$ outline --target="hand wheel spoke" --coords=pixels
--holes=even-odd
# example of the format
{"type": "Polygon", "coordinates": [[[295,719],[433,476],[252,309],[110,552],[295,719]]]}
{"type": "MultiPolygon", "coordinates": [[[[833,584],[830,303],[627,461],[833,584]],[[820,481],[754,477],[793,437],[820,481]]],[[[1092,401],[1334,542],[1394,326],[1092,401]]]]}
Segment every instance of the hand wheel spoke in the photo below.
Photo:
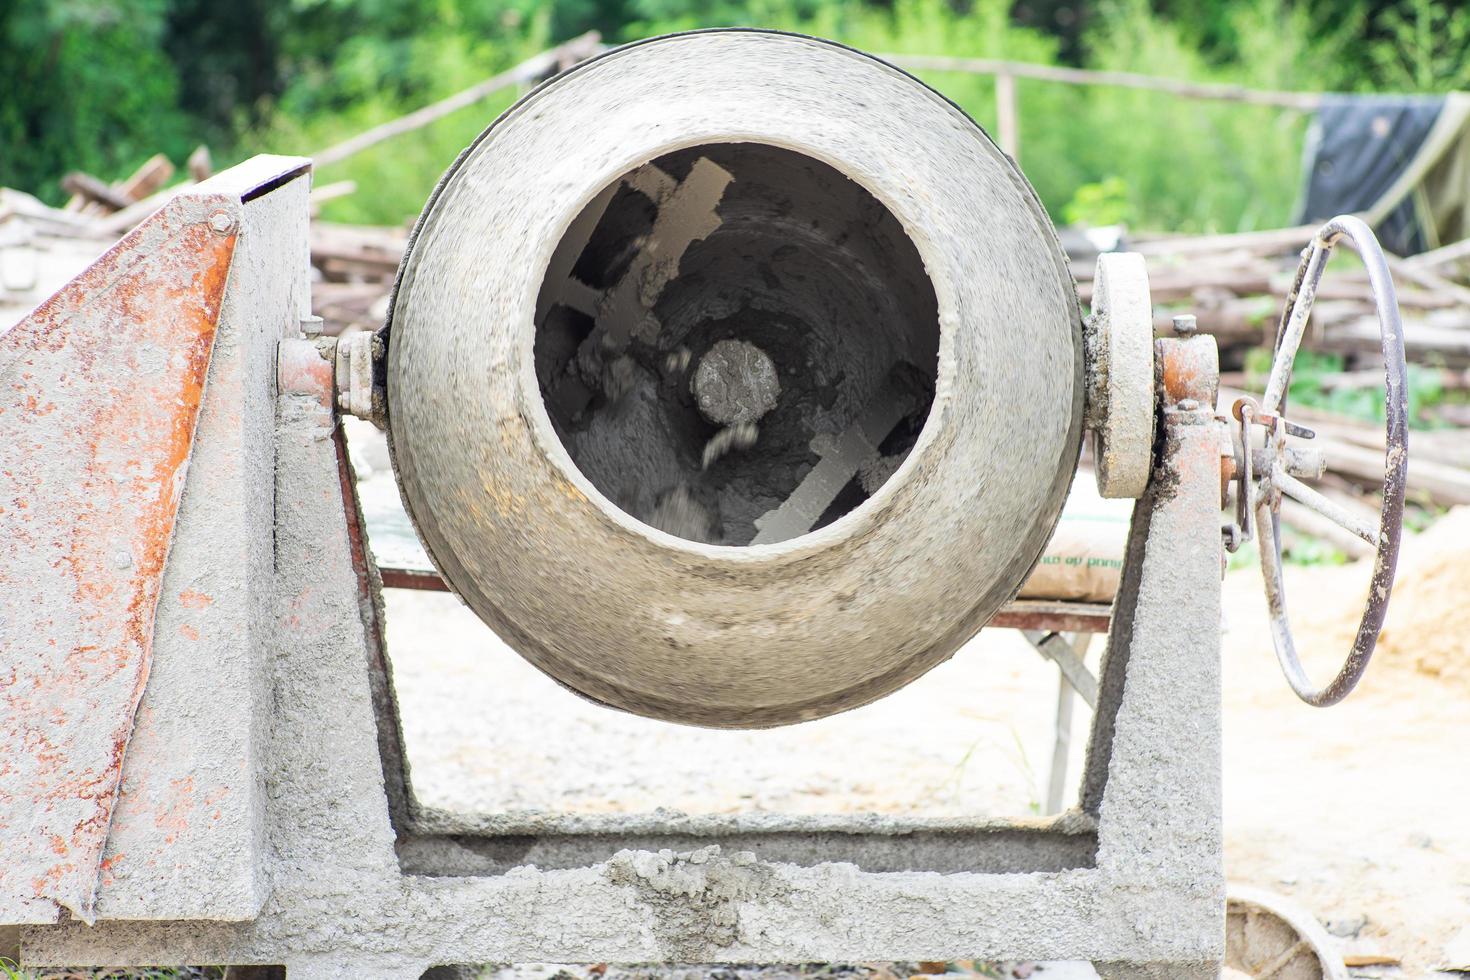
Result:
{"type": "Polygon", "coordinates": [[[1273,484],[1285,494],[1333,521],[1376,548],[1379,542],[1378,529],[1344,507],[1310,486],[1291,476],[1281,464],[1277,463],[1273,468],[1271,477],[1273,484]]]}
{"type": "Polygon", "coordinates": [[[1330,246],[1323,244],[1320,235],[1313,238],[1308,256],[1300,267],[1286,306],[1280,326],[1271,371],[1262,400],[1262,411],[1273,414],[1280,412],[1284,402],[1291,376],[1294,362],[1314,303],[1316,291],[1327,261],[1330,246]]]}

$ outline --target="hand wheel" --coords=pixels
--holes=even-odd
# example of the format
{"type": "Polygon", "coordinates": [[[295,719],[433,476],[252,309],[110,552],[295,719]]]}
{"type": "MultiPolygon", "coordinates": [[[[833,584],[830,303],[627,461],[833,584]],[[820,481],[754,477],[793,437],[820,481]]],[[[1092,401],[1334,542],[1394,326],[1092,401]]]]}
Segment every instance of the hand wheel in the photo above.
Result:
{"type": "Polygon", "coordinates": [[[1237,465],[1237,528],[1230,528],[1231,550],[1252,536],[1252,523],[1259,529],[1259,551],[1276,654],[1290,686],[1303,701],[1320,708],[1338,703],[1356,687],[1370,660],[1388,607],[1400,545],[1408,458],[1406,376],[1403,328],[1387,260],[1371,229],[1357,217],[1340,216],[1324,224],[1306,248],[1278,328],[1273,361],[1265,392],[1258,406],[1252,398],[1239,398],[1231,410],[1239,427],[1241,447],[1237,465]],[[1346,241],[1359,255],[1365,267],[1380,326],[1382,351],[1386,372],[1386,452],[1381,514],[1376,529],[1300,480],[1322,473],[1322,456],[1287,446],[1287,436],[1313,438],[1313,431],[1285,419],[1287,396],[1293,365],[1328,257],[1339,241],[1346,241]],[[1301,665],[1288,624],[1279,537],[1279,511],[1283,495],[1290,496],[1356,534],[1376,549],[1371,587],[1351,652],[1337,675],[1322,688],[1315,688],[1301,665]],[[1264,428],[1264,448],[1253,452],[1251,434],[1255,425],[1264,428]]]}
{"type": "Polygon", "coordinates": [[[1232,884],[1227,888],[1226,947],[1222,974],[1224,978],[1239,977],[1258,980],[1347,980],[1348,973],[1341,956],[1335,952],[1327,933],[1312,915],[1288,899],[1267,891],[1232,884]]]}

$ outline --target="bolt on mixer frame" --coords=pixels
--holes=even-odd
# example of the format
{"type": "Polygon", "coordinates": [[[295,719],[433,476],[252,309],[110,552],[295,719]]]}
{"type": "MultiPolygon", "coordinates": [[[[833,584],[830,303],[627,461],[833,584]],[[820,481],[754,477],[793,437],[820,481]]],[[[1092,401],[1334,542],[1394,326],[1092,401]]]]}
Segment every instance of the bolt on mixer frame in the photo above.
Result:
{"type": "MultiPolygon", "coordinates": [[[[23,364],[22,382],[0,402],[9,421],[48,378],[69,404],[148,422],[164,438],[121,463],[60,413],[29,413],[16,437],[33,448],[34,511],[64,523],[90,487],[116,487],[150,519],[90,512],[108,549],[153,559],[41,574],[0,601],[7,624],[40,610],[75,618],[84,641],[110,609],[157,602],[157,616],[109,642],[107,662],[70,661],[71,679],[29,699],[11,698],[2,729],[22,746],[61,716],[90,718],[0,775],[8,867],[0,872],[0,919],[27,964],[281,964],[291,977],[413,977],[436,965],[482,962],[813,961],[974,958],[1091,959],[1105,978],[1215,978],[1224,952],[1220,731],[1221,448],[1229,425],[1215,414],[1218,368],[1212,337],[1153,338],[1141,263],[1122,279],[1104,261],[1092,330],[1113,382],[1138,389],[1116,416],[1094,404],[1089,423],[1118,453],[1109,472],[1122,481],[1143,452],[1142,477],[1107,646],[1078,808],[1054,819],[1023,822],[853,818],[649,816],[473,822],[418,807],[411,792],[381,626],[381,583],[367,547],[338,415],[340,403],[371,411],[372,340],[341,344],[300,335],[307,308],[307,161],[260,158],[178,198],[18,329],[0,337],[0,364],[23,364]],[[79,360],[79,351],[139,316],[140,295],[193,311],[168,321],[197,342],[170,354],[168,337],[144,336],[134,354],[79,360]],[[186,397],[161,403],[153,381],[160,370],[186,397]],[[1107,427],[1146,404],[1143,430],[1107,427]],[[54,482],[78,465],[86,486],[54,482]]],[[[4,646],[20,692],[54,677],[55,655],[6,627],[4,646]]],[[[40,536],[3,544],[8,562],[40,536]]],[[[6,530],[33,528],[8,510],[6,530]]]]}

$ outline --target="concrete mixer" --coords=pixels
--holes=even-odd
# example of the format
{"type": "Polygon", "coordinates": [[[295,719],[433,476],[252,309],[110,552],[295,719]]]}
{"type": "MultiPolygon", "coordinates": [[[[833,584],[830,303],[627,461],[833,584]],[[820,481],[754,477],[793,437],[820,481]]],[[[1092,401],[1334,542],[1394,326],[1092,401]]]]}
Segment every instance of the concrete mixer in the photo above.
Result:
{"type": "Polygon", "coordinates": [[[1267,394],[1217,411],[1217,350],[1184,319],[1158,340],[1141,257],[1103,254],[1086,318],[1054,231],[1018,168],[955,105],[886,63],[823,40],[728,30],[658,38],[614,50],[552,79],[512,107],[452,164],[417,221],[382,331],[324,339],[308,317],[307,160],[262,156],[183,193],[0,340],[0,648],[8,668],[0,717],[0,929],[28,964],[210,963],[283,967],[290,977],[417,977],[431,967],[474,962],[807,961],[1018,957],[1092,960],[1103,978],[1215,978],[1226,950],[1220,798],[1220,581],[1225,550],[1257,537],[1288,678],[1314,704],[1344,697],[1365,668],[1393,586],[1406,462],[1403,343],[1391,283],[1371,232],[1352,217],[1329,222],[1312,242],[1283,316],[1267,394]],[[576,695],[669,722],[743,729],[790,724],[861,706],[919,678],[987,625],[1021,625],[1095,693],[1096,715],[1078,807],[1055,818],[1019,822],[669,813],[511,827],[458,824],[420,811],[410,787],[383,635],[380,574],[367,548],[339,417],[346,412],[384,426],[405,505],[441,580],[515,650],[576,695]],[[1328,252],[1344,240],[1362,255],[1379,305],[1388,385],[1388,451],[1382,525],[1363,528],[1302,481],[1322,472],[1306,430],[1285,417],[1286,385],[1328,252]],[[1302,674],[1286,625],[1275,524],[1282,493],[1320,508],[1377,546],[1375,590],[1344,672],[1319,691],[1302,674]],[[1055,528],[1088,436],[1102,495],[1136,500],[1121,582],[1112,605],[1013,602],[1055,528]],[[1099,677],[1056,649],[1059,632],[1084,621],[1110,635],[1099,677]],[[1227,489],[1238,513],[1221,531],[1227,489]]]}

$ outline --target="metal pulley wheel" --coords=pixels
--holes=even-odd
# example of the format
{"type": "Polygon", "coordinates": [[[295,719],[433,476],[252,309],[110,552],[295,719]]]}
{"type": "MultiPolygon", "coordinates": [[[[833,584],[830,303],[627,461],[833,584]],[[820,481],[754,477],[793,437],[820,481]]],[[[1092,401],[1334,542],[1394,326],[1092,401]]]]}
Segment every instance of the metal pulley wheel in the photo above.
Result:
{"type": "Polygon", "coordinates": [[[1018,590],[1052,533],[1077,463],[1082,427],[1084,353],[1075,288],[1054,232],[1027,181],[970,119],[923,84],[885,63],[829,42],[766,31],[714,31],[660,38],[615,50],[551,80],[501,117],[451,167],[418,220],[388,315],[387,422],[399,487],[426,548],[449,585],[518,652],[566,686],[598,701],[649,716],[718,727],[767,727],[826,715],[883,697],[952,655],[1018,590]]]}
{"type": "Polygon", "coordinates": [[[1107,498],[1137,498],[1143,494],[1151,469],[1155,416],[1154,337],[1152,304],[1144,257],[1136,253],[1103,253],[1097,258],[1091,314],[1086,323],[1087,359],[1087,424],[1093,435],[1095,477],[1100,496],[1107,498]]]}
{"type": "Polygon", "coordinates": [[[1236,523],[1227,528],[1227,545],[1232,551],[1256,534],[1270,613],[1271,628],[1278,660],[1293,691],[1308,704],[1323,707],[1338,703],[1354,689],[1367,668],[1385,617],[1393,584],[1400,545],[1408,462],[1407,393],[1403,330],[1395,292],[1385,257],[1371,229],[1357,217],[1340,216],[1324,224],[1305,250],[1277,332],[1273,364],[1261,402],[1239,398],[1230,411],[1236,426],[1236,523]],[[1381,511],[1375,528],[1301,481],[1321,475],[1324,460],[1320,454],[1288,444],[1288,436],[1311,439],[1314,432],[1287,419],[1287,396],[1294,359],[1304,334],[1319,283],[1331,251],[1342,240],[1359,254],[1366,270],[1379,321],[1386,378],[1385,468],[1381,511]],[[1336,677],[1320,688],[1312,684],[1301,663],[1288,625],[1279,536],[1279,510],[1283,496],[1289,496],[1353,532],[1376,549],[1369,593],[1351,651],[1336,677]],[[1254,448],[1252,434],[1258,426],[1264,433],[1263,448],[1254,448]]]}
{"type": "Polygon", "coordinates": [[[1246,978],[1253,980],[1347,980],[1348,974],[1341,956],[1335,953],[1327,933],[1312,915],[1283,897],[1264,890],[1232,885],[1227,892],[1226,925],[1226,950],[1223,979],[1246,978]]]}

